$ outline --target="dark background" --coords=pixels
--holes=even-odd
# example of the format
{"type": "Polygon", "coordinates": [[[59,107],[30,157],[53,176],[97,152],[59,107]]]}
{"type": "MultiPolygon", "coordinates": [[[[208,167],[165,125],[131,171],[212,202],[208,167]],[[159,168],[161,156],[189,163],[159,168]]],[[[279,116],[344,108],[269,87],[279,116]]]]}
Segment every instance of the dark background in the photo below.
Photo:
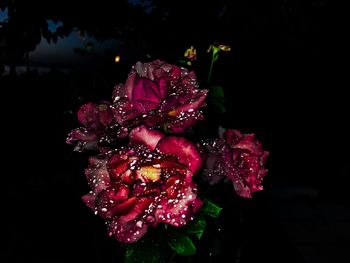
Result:
{"type": "Polygon", "coordinates": [[[131,67],[137,60],[148,61],[159,58],[176,64],[190,44],[197,48],[198,56],[194,69],[202,87],[206,87],[209,60],[208,45],[214,43],[231,45],[230,53],[221,53],[213,73],[213,83],[224,87],[227,112],[214,119],[226,128],[235,128],[256,133],[257,137],[271,153],[267,165],[269,172],[264,182],[265,190],[256,194],[252,200],[239,200],[229,189],[225,189],[224,211],[222,216],[219,236],[224,242],[221,255],[207,258],[207,251],[200,251],[203,257],[212,262],[234,262],[237,257],[237,247],[241,247],[239,254],[241,262],[350,262],[347,251],[350,247],[349,178],[349,112],[342,58],[341,40],[337,32],[336,14],[327,1],[226,1],[222,0],[201,2],[191,1],[101,1],[22,1],[0,1],[2,10],[8,9],[8,19],[0,22],[0,67],[3,72],[0,82],[2,94],[2,123],[5,160],[3,174],[6,196],[4,214],[7,245],[4,262],[69,262],[75,260],[86,262],[122,262],[117,241],[107,237],[103,221],[86,208],[79,197],[88,191],[83,171],[87,164],[86,155],[73,152],[71,146],[65,145],[66,134],[78,125],[75,114],[81,104],[90,100],[96,102],[109,98],[114,85],[125,80],[131,67]],[[72,50],[57,50],[55,43],[68,39],[72,29],[87,37],[94,37],[93,51],[86,46],[71,47],[80,58],[69,56],[72,50]],[[50,44],[47,52],[35,63],[29,59],[31,52],[38,52],[42,40],[50,44]],[[118,40],[117,48],[109,47],[98,54],[97,49],[105,40],[118,40]],[[66,61],[64,65],[47,60],[46,56],[56,52],[66,61]],[[60,22],[60,26],[52,33],[46,20],[60,22]],[[113,62],[114,54],[120,54],[122,59],[118,65],[113,62]],[[38,66],[48,68],[47,73],[41,73],[38,66]],[[27,68],[23,73],[18,73],[21,67],[27,68]]]}

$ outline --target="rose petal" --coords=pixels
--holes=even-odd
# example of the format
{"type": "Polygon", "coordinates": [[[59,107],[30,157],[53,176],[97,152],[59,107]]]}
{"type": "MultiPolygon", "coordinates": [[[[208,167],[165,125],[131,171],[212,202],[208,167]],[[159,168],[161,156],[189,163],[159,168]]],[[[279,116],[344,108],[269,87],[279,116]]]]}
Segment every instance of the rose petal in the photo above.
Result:
{"type": "Polygon", "coordinates": [[[129,166],[129,164],[136,158],[131,159],[126,152],[122,151],[121,152],[114,154],[109,160],[107,164],[108,170],[112,178],[116,180],[121,180],[122,175],[128,170],[129,166]]]}
{"type": "MultiPolygon", "coordinates": [[[[132,94],[132,102],[143,102],[141,103],[147,102],[156,106],[159,105],[160,101],[162,97],[157,84],[149,79],[142,78],[137,81],[132,94]]],[[[147,110],[150,110],[154,108],[152,108],[147,108],[147,110]]]]}
{"type": "Polygon", "coordinates": [[[84,127],[80,127],[82,128],[78,128],[70,132],[66,140],[67,143],[70,144],[74,144],[78,141],[87,142],[96,141],[98,138],[96,134],[90,131],[86,128],[84,127]]]}
{"type": "Polygon", "coordinates": [[[192,97],[190,101],[183,105],[175,109],[172,114],[176,116],[181,114],[181,112],[185,112],[188,111],[192,112],[196,110],[200,107],[205,105],[205,103],[204,103],[207,96],[208,90],[199,90],[195,96],[192,97]]]}
{"type": "Polygon", "coordinates": [[[124,197],[123,193],[121,197],[120,191],[124,191],[126,189],[119,189],[109,188],[100,192],[96,198],[95,204],[96,210],[100,216],[106,219],[109,219],[116,215],[121,215],[119,214],[127,213],[137,201],[137,197],[132,197],[127,200],[128,196],[124,197]]]}
{"type": "Polygon", "coordinates": [[[223,136],[226,142],[230,147],[234,147],[234,145],[235,145],[244,138],[243,134],[238,130],[234,130],[230,129],[224,132],[223,136]]]}
{"type": "Polygon", "coordinates": [[[254,154],[259,155],[263,152],[261,144],[257,141],[255,139],[255,134],[249,134],[245,136],[243,140],[234,145],[234,148],[244,149],[249,151],[254,154]]]}
{"type": "Polygon", "coordinates": [[[89,193],[85,195],[84,195],[81,197],[83,201],[86,205],[88,207],[93,210],[95,209],[95,205],[96,195],[97,194],[89,193]]]}
{"type": "Polygon", "coordinates": [[[195,174],[201,167],[202,162],[201,157],[196,147],[193,143],[182,137],[168,136],[170,137],[163,137],[159,142],[157,148],[161,153],[166,154],[171,154],[179,158],[179,162],[180,162],[188,166],[190,170],[195,174]]]}
{"type": "Polygon", "coordinates": [[[142,238],[147,232],[149,226],[147,224],[143,223],[141,224],[136,221],[124,222],[120,222],[119,218],[114,218],[110,224],[109,225],[109,233],[112,237],[113,234],[117,240],[124,243],[131,243],[136,242],[142,238]]]}
{"type": "Polygon", "coordinates": [[[128,213],[122,212],[123,215],[119,217],[119,221],[123,223],[126,222],[130,221],[143,214],[144,214],[146,209],[148,209],[153,200],[152,198],[140,198],[132,197],[134,198],[138,199],[137,200],[133,205],[129,211],[128,213]]]}
{"type": "Polygon", "coordinates": [[[103,190],[107,189],[110,185],[110,179],[106,164],[107,164],[107,160],[103,158],[100,158],[95,156],[89,158],[89,163],[90,163],[87,169],[85,169],[85,174],[88,182],[93,191],[93,192],[97,194],[103,190]]]}
{"type": "Polygon", "coordinates": [[[131,72],[128,77],[125,83],[124,90],[125,88],[125,93],[127,97],[131,102],[132,99],[133,90],[136,80],[137,80],[137,76],[136,72],[131,72]]]}
{"type": "Polygon", "coordinates": [[[147,127],[145,125],[141,125],[130,132],[130,143],[133,144],[145,144],[149,149],[154,150],[156,147],[160,139],[164,137],[164,136],[165,135],[160,132],[155,130],[151,130],[147,127]]]}
{"type": "Polygon", "coordinates": [[[112,111],[111,111],[109,103],[100,103],[96,108],[96,117],[97,117],[96,121],[100,122],[104,125],[106,126],[110,124],[113,120],[113,118],[112,111]]]}
{"type": "Polygon", "coordinates": [[[176,198],[170,198],[168,197],[162,198],[157,207],[155,213],[156,219],[156,223],[162,222],[178,227],[185,225],[189,220],[193,219],[194,213],[194,206],[198,211],[198,204],[195,200],[197,199],[197,195],[193,190],[194,186],[189,186],[183,185],[182,186],[180,182],[177,186],[177,193],[176,198]]]}
{"type": "Polygon", "coordinates": [[[96,107],[96,104],[91,102],[89,103],[83,104],[80,108],[77,114],[77,115],[79,122],[85,126],[88,126],[89,123],[95,121],[95,116],[94,111],[96,107]]]}

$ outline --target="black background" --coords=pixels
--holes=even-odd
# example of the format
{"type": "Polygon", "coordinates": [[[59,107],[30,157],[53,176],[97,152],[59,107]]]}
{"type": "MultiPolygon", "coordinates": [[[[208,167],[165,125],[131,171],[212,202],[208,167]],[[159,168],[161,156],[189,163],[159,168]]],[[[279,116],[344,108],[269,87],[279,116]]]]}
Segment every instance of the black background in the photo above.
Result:
{"type": "MultiPolygon", "coordinates": [[[[206,48],[214,42],[229,44],[232,49],[228,54],[221,53],[213,73],[213,81],[225,88],[227,112],[216,119],[226,128],[237,128],[247,132],[254,132],[270,154],[267,165],[269,172],[264,182],[265,190],[256,194],[253,200],[240,200],[227,188],[224,193],[224,212],[221,219],[224,244],[222,255],[211,258],[212,262],[235,262],[237,244],[242,245],[240,256],[243,262],[348,262],[350,224],[348,187],[349,179],[349,112],[340,36],[336,33],[339,25],[328,1],[219,1],[204,3],[177,1],[166,3],[155,1],[155,10],[147,19],[122,5],[112,13],[110,4],[85,4],[78,1],[75,5],[64,1],[49,6],[39,1],[30,4],[19,1],[18,12],[27,7],[23,21],[33,25],[31,30],[15,27],[8,33],[1,31],[1,38],[10,40],[2,52],[3,64],[22,63],[11,54],[35,47],[38,40],[29,40],[22,45],[14,40],[22,29],[35,39],[41,27],[39,20],[55,17],[84,28],[101,39],[116,37],[114,27],[119,26],[124,33],[126,60],[119,65],[105,63],[82,71],[75,69],[68,75],[54,71],[45,75],[26,74],[15,77],[5,76],[1,78],[2,102],[2,124],[5,161],[3,167],[5,194],[3,216],[6,220],[3,226],[7,235],[6,262],[69,262],[74,260],[84,262],[122,262],[118,242],[108,237],[102,219],[95,216],[85,206],[79,197],[88,191],[83,171],[87,164],[86,154],[73,153],[71,146],[65,145],[65,137],[70,130],[78,125],[74,115],[66,112],[76,112],[80,104],[89,99],[96,101],[109,98],[114,84],[125,81],[129,69],[138,60],[163,59],[173,63],[190,44],[198,48],[197,77],[204,87],[208,62],[206,48]],[[244,220],[239,222],[237,204],[244,220]],[[101,75],[107,81],[98,81],[101,75]],[[28,49],[25,43],[33,43],[28,49]]],[[[200,251],[205,258],[206,251],[200,251]]]]}

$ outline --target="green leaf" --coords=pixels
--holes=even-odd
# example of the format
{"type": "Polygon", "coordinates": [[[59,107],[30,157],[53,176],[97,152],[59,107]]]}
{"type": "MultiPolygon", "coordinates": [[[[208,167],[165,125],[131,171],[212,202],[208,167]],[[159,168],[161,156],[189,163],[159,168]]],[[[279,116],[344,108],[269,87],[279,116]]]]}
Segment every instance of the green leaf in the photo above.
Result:
{"type": "Polygon", "coordinates": [[[214,218],[217,218],[219,215],[222,209],[222,208],[218,206],[214,203],[211,201],[207,199],[205,199],[203,204],[201,208],[201,212],[206,215],[210,216],[214,218]]]}
{"type": "Polygon", "coordinates": [[[188,256],[192,255],[196,253],[196,248],[191,239],[186,235],[179,233],[173,233],[168,241],[168,243],[169,247],[175,251],[178,255],[183,256],[188,256]]]}
{"type": "Polygon", "coordinates": [[[216,98],[219,99],[224,98],[224,91],[223,87],[219,86],[211,86],[210,89],[210,95],[212,98],[216,98]]]}
{"type": "Polygon", "coordinates": [[[205,230],[207,224],[204,217],[199,215],[194,220],[187,224],[183,231],[187,234],[196,236],[198,240],[200,240],[205,230]]]}
{"type": "Polygon", "coordinates": [[[226,111],[225,104],[225,95],[223,87],[219,86],[211,86],[209,90],[209,99],[212,104],[218,107],[219,111],[222,113],[226,111]]]}
{"type": "Polygon", "coordinates": [[[150,239],[146,237],[141,240],[137,242],[132,244],[128,244],[126,249],[125,256],[125,263],[156,263],[160,262],[160,250],[158,244],[150,239]]]}

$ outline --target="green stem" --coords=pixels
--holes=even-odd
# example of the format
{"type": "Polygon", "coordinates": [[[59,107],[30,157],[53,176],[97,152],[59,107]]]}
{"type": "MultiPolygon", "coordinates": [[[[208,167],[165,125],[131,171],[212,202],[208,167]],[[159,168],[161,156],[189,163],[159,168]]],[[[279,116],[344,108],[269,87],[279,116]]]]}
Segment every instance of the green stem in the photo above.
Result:
{"type": "Polygon", "coordinates": [[[169,259],[168,263],[171,263],[174,258],[176,254],[174,251],[169,259]]]}
{"type": "Polygon", "coordinates": [[[207,81],[209,85],[210,82],[212,73],[213,67],[215,61],[214,57],[215,59],[215,52],[213,49],[212,53],[212,57],[209,71],[208,75],[208,79],[207,81]]]}

